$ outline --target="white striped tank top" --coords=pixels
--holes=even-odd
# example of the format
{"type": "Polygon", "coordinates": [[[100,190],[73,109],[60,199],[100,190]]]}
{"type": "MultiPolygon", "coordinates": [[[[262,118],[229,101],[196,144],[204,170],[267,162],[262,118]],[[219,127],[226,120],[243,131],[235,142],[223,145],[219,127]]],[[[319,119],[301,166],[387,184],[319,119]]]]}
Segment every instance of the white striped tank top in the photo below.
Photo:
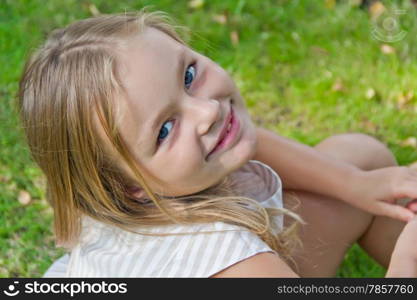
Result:
{"type": "MultiPolygon", "coordinates": [[[[145,232],[162,233],[176,233],[199,232],[198,234],[190,234],[163,236],[151,236],[134,233],[85,217],[79,242],[72,250],[53,263],[42,277],[209,277],[240,261],[262,252],[275,252],[255,234],[243,227],[222,222],[204,223],[185,225],[180,224],[155,226],[145,232]],[[211,233],[203,233],[209,231],[222,231],[211,233]]],[[[283,208],[281,180],[274,170],[261,162],[255,160],[251,160],[232,174],[232,178],[236,178],[236,186],[242,195],[255,199],[264,207],[283,208]]],[[[283,215],[273,217],[280,231],[283,226],[283,215]]]]}

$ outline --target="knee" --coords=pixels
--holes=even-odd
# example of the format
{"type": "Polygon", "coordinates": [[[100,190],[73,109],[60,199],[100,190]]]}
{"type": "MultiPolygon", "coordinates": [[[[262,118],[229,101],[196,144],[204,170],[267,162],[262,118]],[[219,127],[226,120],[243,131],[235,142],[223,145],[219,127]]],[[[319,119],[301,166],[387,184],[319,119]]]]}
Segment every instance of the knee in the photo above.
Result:
{"type": "Polygon", "coordinates": [[[368,170],[391,166],[397,165],[396,159],[387,146],[373,136],[361,133],[344,133],[331,136],[325,139],[314,147],[321,152],[328,153],[340,159],[353,163],[363,169],[368,170]]]}
{"type": "Polygon", "coordinates": [[[363,148],[373,148],[371,149],[380,148],[387,148],[384,144],[374,137],[370,135],[359,133],[353,132],[355,133],[345,133],[333,135],[325,139],[317,145],[329,147],[344,145],[345,147],[358,149],[358,147],[363,148]]]}

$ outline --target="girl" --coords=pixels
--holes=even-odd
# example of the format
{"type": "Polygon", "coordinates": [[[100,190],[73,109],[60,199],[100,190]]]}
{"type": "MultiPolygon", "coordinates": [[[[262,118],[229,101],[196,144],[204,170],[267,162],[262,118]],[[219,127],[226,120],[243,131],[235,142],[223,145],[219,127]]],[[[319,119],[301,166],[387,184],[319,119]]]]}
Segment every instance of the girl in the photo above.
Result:
{"type": "Polygon", "coordinates": [[[417,276],[415,260],[417,256],[411,245],[416,243],[417,223],[413,213],[417,207],[412,201],[404,207],[393,202],[400,198],[417,197],[417,171],[398,166],[391,152],[379,141],[363,134],[346,134],[330,137],[312,148],[287,139],[252,124],[242,98],[231,77],[217,64],[188,47],[162,12],[106,15],[79,21],[63,29],[56,30],[27,63],[20,83],[19,106],[28,142],[34,158],[47,177],[47,197],[54,210],[54,226],[57,245],[70,251],[50,267],[45,276],[104,277],[173,277],[334,276],[348,248],[356,241],[374,258],[388,268],[388,276],[417,276]],[[289,198],[294,194],[299,200],[298,206],[289,198]],[[297,237],[295,228],[305,220],[297,237]]]}

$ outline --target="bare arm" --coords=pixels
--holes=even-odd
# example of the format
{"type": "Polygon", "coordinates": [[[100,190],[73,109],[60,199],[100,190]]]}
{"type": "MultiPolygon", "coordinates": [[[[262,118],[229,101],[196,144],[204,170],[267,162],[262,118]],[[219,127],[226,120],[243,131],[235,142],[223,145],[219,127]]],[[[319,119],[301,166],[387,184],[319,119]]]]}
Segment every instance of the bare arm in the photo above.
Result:
{"type": "Polygon", "coordinates": [[[256,153],[253,159],[261,161],[268,165],[276,171],[282,179],[284,188],[302,190],[319,193],[339,198],[346,187],[346,182],[352,179],[352,174],[359,169],[354,166],[330,157],[308,146],[278,135],[272,131],[262,128],[257,128],[258,140],[256,153]]]}
{"type": "Polygon", "coordinates": [[[270,252],[263,252],[250,257],[231,266],[219,272],[212,276],[214,278],[237,277],[243,278],[256,277],[292,277],[290,278],[300,277],[295,273],[294,273],[288,265],[274,253],[270,252]]]}
{"type": "MultiPolygon", "coordinates": [[[[271,252],[263,252],[250,257],[235,264],[219,272],[212,276],[213,278],[234,277],[292,277],[294,278],[299,277],[279,256],[271,252]]],[[[412,220],[407,223],[398,239],[391,258],[390,264],[385,277],[417,277],[417,252],[415,246],[417,243],[417,215],[412,220]]]]}
{"type": "MultiPolygon", "coordinates": [[[[405,221],[410,220],[414,215],[412,206],[406,208],[396,203],[398,199],[406,198],[417,199],[417,171],[410,168],[395,166],[366,171],[360,169],[353,165],[324,154],[311,147],[278,135],[272,131],[261,128],[257,128],[258,141],[256,150],[253,159],[261,161],[273,168],[283,180],[283,188],[303,190],[328,196],[344,201],[373,214],[386,216],[405,221]]],[[[417,205],[414,211],[417,212],[417,205]]]]}

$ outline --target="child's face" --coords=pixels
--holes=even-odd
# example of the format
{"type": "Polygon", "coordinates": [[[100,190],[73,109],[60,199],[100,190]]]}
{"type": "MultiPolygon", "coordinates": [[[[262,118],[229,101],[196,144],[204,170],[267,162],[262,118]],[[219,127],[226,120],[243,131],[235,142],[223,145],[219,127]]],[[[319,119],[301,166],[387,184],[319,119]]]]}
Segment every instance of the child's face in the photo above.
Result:
{"type": "Polygon", "coordinates": [[[144,175],[155,193],[167,196],[180,196],[195,193],[216,184],[225,176],[243,165],[253,156],[256,145],[255,128],[251,121],[239,92],[234,82],[225,70],[208,58],[197,53],[157,29],[147,28],[141,35],[131,40],[119,53],[118,71],[127,96],[120,100],[121,117],[118,122],[121,134],[133,151],[135,158],[145,171],[144,175]],[[234,117],[235,136],[228,134],[228,138],[232,140],[222,148],[209,155],[215,146],[232,110],[234,117]]]}

